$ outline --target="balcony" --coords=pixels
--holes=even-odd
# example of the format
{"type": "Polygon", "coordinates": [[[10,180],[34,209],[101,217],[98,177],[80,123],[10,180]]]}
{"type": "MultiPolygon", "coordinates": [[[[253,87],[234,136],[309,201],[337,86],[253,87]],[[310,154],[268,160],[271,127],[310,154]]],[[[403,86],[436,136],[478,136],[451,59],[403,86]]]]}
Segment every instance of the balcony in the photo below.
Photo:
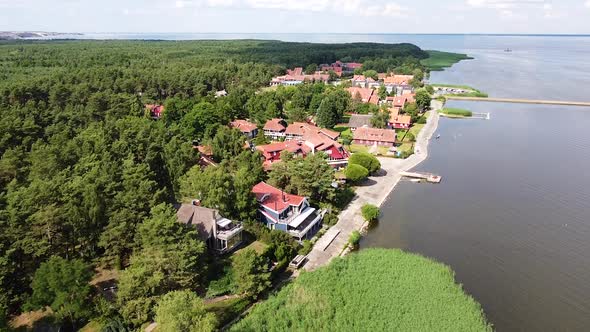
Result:
{"type": "Polygon", "coordinates": [[[243,231],[243,226],[239,223],[234,223],[229,226],[229,227],[218,229],[216,236],[218,239],[223,240],[229,240],[237,235],[243,231]]]}

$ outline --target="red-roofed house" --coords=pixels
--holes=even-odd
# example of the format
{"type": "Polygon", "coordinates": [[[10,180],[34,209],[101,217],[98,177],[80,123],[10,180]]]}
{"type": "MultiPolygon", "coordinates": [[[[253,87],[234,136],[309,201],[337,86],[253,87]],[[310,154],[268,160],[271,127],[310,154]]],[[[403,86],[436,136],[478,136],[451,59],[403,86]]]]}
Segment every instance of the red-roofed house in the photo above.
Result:
{"type": "Polygon", "coordinates": [[[393,147],[395,143],[396,139],[396,134],[394,130],[390,129],[382,129],[362,127],[354,131],[353,136],[353,143],[356,144],[366,145],[368,146],[373,145],[393,147]]]}
{"type": "Polygon", "coordinates": [[[257,136],[258,130],[257,125],[246,120],[242,120],[238,119],[236,120],[235,120],[230,123],[230,127],[235,128],[241,131],[245,136],[249,138],[253,138],[257,136]]]}
{"type": "Polygon", "coordinates": [[[314,208],[310,207],[307,198],[300,196],[286,193],[264,182],[260,182],[251,189],[259,204],[258,213],[258,218],[262,222],[269,228],[287,232],[300,242],[306,239],[310,239],[321,226],[322,215],[314,208]]]}
{"type": "Polygon", "coordinates": [[[390,116],[388,123],[389,126],[396,129],[408,129],[411,125],[411,116],[409,115],[401,115],[399,114],[399,110],[396,108],[391,108],[390,110],[389,108],[390,116]]]}
{"type": "Polygon", "coordinates": [[[361,101],[364,103],[371,103],[377,105],[379,104],[379,97],[376,91],[372,89],[366,88],[355,87],[351,87],[346,90],[351,94],[351,95],[353,99],[358,97],[360,96],[361,101]]]}
{"type": "Polygon", "coordinates": [[[415,90],[411,84],[413,77],[412,75],[398,75],[392,74],[384,78],[383,77],[383,82],[388,92],[389,93],[393,93],[391,92],[395,90],[396,95],[401,95],[407,93],[411,93],[415,90]]]}
{"type": "Polygon", "coordinates": [[[264,135],[269,138],[275,140],[285,137],[286,124],[284,120],[275,118],[267,121],[263,129],[264,131],[264,135]]]}
{"type": "Polygon", "coordinates": [[[333,140],[335,140],[339,137],[340,133],[327,129],[318,127],[308,123],[300,122],[295,122],[291,124],[286,128],[285,133],[286,140],[299,139],[304,139],[306,135],[317,134],[321,134],[333,140]]]}
{"type": "Polygon", "coordinates": [[[329,74],[326,74],[320,71],[317,71],[313,74],[303,74],[303,68],[299,67],[292,70],[287,70],[287,74],[282,76],[278,76],[272,79],[270,83],[271,86],[282,85],[288,86],[300,84],[306,82],[318,82],[329,83],[329,74]]]}
{"type": "Polygon", "coordinates": [[[165,109],[163,105],[159,105],[149,104],[145,106],[147,107],[146,108],[149,112],[151,117],[155,119],[160,119],[163,114],[165,109]]]}

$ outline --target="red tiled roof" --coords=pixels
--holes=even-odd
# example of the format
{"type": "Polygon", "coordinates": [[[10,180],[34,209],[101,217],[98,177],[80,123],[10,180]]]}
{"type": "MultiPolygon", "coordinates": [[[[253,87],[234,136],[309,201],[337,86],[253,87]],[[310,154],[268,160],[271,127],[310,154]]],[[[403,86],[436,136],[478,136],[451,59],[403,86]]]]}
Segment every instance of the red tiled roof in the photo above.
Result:
{"type": "Polygon", "coordinates": [[[332,139],[336,139],[339,137],[340,133],[327,129],[318,127],[311,124],[306,123],[302,122],[295,122],[286,128],[285,132],[287,135],[300,136],[304,138],[308,135],[317,134],[319,133],[328,137],[332,139]]]}
{"type": "Polygon", "coordinates": [[[396,135],[394,130],[388,129],[382,129],[361,127],[356,129],[353,134],[353,140],[360,140],[382,142],[395,143],[396,135]]]}
{"type": "Polygon", "coordinates": [[[249,133],[257,129],[257,125],[246,120],[244,120],[238,119],[231,122],[230,125],[233,128],[239,129],[242,133],[249,133]]]}
{"type": "Polygon", "coordinates": [[[413,75],[395,75],[394,73],[394,75],[387,77],[384,78],[384,83],[387,84],[402,85],[406,85],[413,79],[413,75]]]}
{"type": "Polygon", "coordinates": [[[265,130],[274,131],[280,132],[285,130],[287,128],[282,124],[283,120],[282,119],[278,119],[276,118],[267,121],[263,129],[265,130]]]}
{"type": "Polygon", "coordinates": [[[209,146],[199,145],[198,147],[197,145],[197,150],[198,150],[200,154],[207,156],[211,156],[212,154],[212,150],[211,146],[209,146]]]}
{"type": "Polygon", "coordinates": [[[264,206],[275,211],[280,212],[290,206],[299,206],[305,199],[305,197],[300,196],[286,193],[264,182],[261,182],[253,187],[252,191],[255,195],[259,203],[264,206]]]}
{"type": "Polygon", "coordinates": [[[395,108],[392,108],[389,110],[390,114],[389,122],[393,124],[404,124],[408,126],[411,124],[411,116],[409,115],[400,115],[399,113],[399,109],[395,108]]]}
{"type": "Polygon", "coordinates": [[[370,102],[371,98],[374,94],[374,90],[369,88],[351,87],[346,90],[351,94],[352,98],[356,98],[357,94],[359,94],[361,98],[362,102],[370,102]]]}

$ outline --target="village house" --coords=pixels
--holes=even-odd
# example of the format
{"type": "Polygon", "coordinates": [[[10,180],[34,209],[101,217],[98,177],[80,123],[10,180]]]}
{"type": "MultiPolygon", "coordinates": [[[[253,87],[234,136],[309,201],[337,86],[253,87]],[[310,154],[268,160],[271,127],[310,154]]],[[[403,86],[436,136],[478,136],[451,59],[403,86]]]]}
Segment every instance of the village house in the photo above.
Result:
{"type": "Polygon", "coordinates": [[[239,119],[235,120],[230,123],[230,127],[235,128],[241,131],[246,137],[251,139],[252,138],[256,137],[258,130],[257,125],[246,120],[242,120],[239,119]]]}
{"type": "Polygon", "coordinates": [[[336,141],[339,135],[339,133],[330,130],[319,128],[309,124],[303,123],[294,123],[287,128],[291,127],[292,131],[289,131],[289,138],[283,142],[275,142],[265,145],[261,145],[256,147],[262,154],[264,158],[264,165],[265,169],[269,169],[273,163],[280,162],[280,156],[282,151],[288,151],[294,154],[295,157],[303,157],[318,152],[322,152],[326,154],[328,158],[328,164],[337,168],[346,166],[348,161],[349,155],[342,145],[336,141]]]}
{"type": "Polygon", "coordinates": [[[404,108],[407,104],[414,102],[415,102],[415,95],[413,94],[406,94],[402,95],[398,95],[386,98],[386,102],[389,104],[394,108],[400,109],[404,108]]]}
{"type": "Polygon", "coordinates": [[[193,201],[191,204],[185,203],[177,207],[177,217],[179,222],[192,227],[196,228],[201,239],[206,242],[209,248],[219,253],[229,252],[242,242],[242,234],[243,228],[241,223],[232,221],[221,216],[218,210],[203,207],[199,205],[198,201],[193,201]]]}
{"type": "Polygon", "coordinates": [[[199,154],[199,159],[198,163],[202,169],[206,167],[211,166],[217,167],[218,165],[214,160],[211,146],[205,145],[200,145],[196,146],[193,147],[198,150],[199,154]]]}
{"type": "Polygon", "coordinates": [[[354,87],[350,87],[346,89],[351,95],[352,99],[360,98],[360,100],[364,103],[371,103],[377,105],[379,104],[379,98],[378,94],[375,90],[368,88],[354,87]]]}
{"type": "Polygon", "coordinates": [[[388,129],[382,129],[361,127],[354,131],[353,136],[353,143],[356,144],[371,146],[372,145],[382,146],[393,147],[396,141],[396,134],[394,130],[388,129]]]}
{"type": "Polygon", "coordinates": [[[319,82],[328,83],[330,78],[328,74],[322,73],[321,71],[317,71],[313,74],[304,74],[302,67],[298,67],[291,70],[287,70],[287,74],[282,76],[278,76],[272,79],[270,83],[271,86],[283,85],[288,86],[301,84],[305,82],[319,82]]]}
{"type": "Polygon", "coordinates": [[[331,64],[332,65],[324,64],[320,65],[320,70],[324,72],[327,72],[331,70],[335,72],[338,77],[341,77],[343,73],[344,74],[348,74],[353,73],[355,69],[363,67],[361,63],[353,63],[355,62],[344,63],[340,61],[337,61],[331,64]]]}
{"type": "Polygon", "coordinates": [[[163,116],[164,112],[165,109],[163,105],[148,104],[144,106],[146,107],[146,109],[149,113],[152,118],[157,119],[161,118],[163,116]]]}
{"type": "Polygon", "coordinates": [[[294,122],[287,127],[285,131],[285,136],[286,140],[299,139],[304,139],[304,136],[314,134],[319,134],[327,137],[333,140],[337,140],[340,135],[340,133],[327,129],[318,127],[314,125],[308,123],[300,122],[294,122]]]}
{"type": "Polygon", "coordinates": [[[286,232],[295,238],[298,242],[302,243],[306,239],[311,239],[313,236],[321,227],[322,214],[314,208],[309,205],[307,198],[300,196],[286,193],[264,182],[259,182],[252,190],[259,204],[258,213],[259,220],[265,224],[268,228],[286,232]]]}
{"type": "Polygon", "coordinates": [[[408,129],[411,125],[411,116],[409,115],[401,115],[399,114],[399,110],[397,108],[393,108],[389,110],[390,113],[390,117],[388,122],[388,126],[395,129],[408,129]]]}
{"type": "Polygon", "coordinates": [[[351,86],[353,87],[368,88],[377,89],[380,87],[381,83],[378,81],[370,77],[366,77],[363,75],[354,75],[352,79],[351,80],[351,86]]]}
{"type": "Polygon", "coordinates": [[[350,117],[348,125],[350,129],[354,132],[357,128],[365,127],[372,128],[372,125],[371,120],[373,116],[373,115],[354,114],[350,117]]]}
{"type": "Polygon", "coordinates": [[[411,84],[412,79],[413,81],[413,75],[398,75],[392,74],[383,78],[383,83],[390,94],[394,91],[396,95],[401,95],[411,93],[415,90],[411,84]]]}
{"type": "Polygon", "coordinates": [[[268,120],[265,124],[264,128],[263,128],[265,136],[273,140],[278,140],[285,137],[285,131],[287,127],[286,123],[283,119],[274,119],[268,120]]]}

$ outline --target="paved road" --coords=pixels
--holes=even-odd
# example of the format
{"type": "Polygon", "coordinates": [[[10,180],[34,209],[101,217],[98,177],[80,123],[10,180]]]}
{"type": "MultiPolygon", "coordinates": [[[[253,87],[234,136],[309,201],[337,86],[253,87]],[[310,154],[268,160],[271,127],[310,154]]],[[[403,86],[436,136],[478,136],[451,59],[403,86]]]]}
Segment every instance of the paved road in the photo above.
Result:
{"type": "Polygon", "coordinates": [[[355,198],[345,210],[341,212],[338,223],[325,233],[316,243],[308,256],[308,262],[303,267],[307,270],[313,270],[327,264],[335,257],[340,256],[346,246],[351,233],[362,228],[364,223],[360,210],[363,205],[367,203],[379,206],[383,203],[400,179],[399,172],[411,169],[427,158],[428,142],[437,128],[439,116],[437,112],[443,105],[440,101],[433,100],[431,106],[433,110],[430,114],[426,124],[419,134],[417,138],[413,155],[406,159],[379,158],[382,166],[381,173],[371,177],[362,185],[357,188],[355,198]]]}

